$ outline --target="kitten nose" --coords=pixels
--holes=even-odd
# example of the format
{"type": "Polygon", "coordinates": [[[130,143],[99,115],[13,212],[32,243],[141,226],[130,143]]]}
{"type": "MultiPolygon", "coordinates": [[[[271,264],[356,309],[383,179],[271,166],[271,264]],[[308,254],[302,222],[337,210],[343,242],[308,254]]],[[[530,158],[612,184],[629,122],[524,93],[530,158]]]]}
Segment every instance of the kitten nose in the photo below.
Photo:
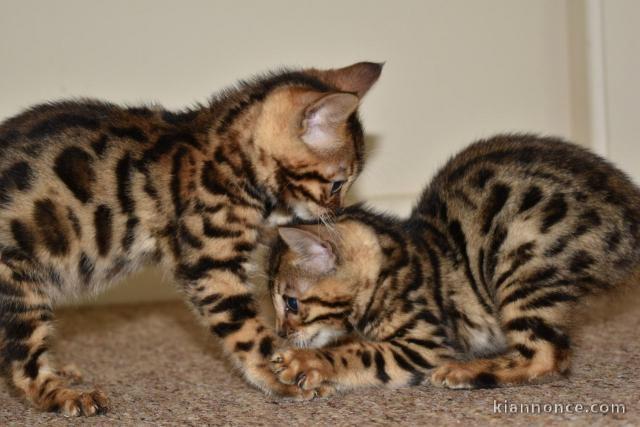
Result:
{"type": "Polygon", "coordinates": [[[285,329],[284,328],[277,331],[277,335],[281,338],[285,338],[287,337],[287,333],[285,329]]]}

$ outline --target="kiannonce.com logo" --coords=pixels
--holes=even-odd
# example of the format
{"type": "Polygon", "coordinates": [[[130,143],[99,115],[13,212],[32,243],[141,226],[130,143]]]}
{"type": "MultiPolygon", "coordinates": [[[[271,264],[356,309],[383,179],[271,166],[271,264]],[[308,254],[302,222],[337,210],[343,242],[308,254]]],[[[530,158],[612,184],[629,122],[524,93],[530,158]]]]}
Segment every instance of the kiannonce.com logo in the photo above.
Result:
{"type": "Polygon", "coordinates": [[[622,403],[606,403],[602,402],[598,403],[534,403],[530,402],[522,403],[511,402],[507,400],[500,401],[495,399],[493,402],[493,412],[497,414],[591,414],[622,414],[626,413],[626,406],[622,403]]]}

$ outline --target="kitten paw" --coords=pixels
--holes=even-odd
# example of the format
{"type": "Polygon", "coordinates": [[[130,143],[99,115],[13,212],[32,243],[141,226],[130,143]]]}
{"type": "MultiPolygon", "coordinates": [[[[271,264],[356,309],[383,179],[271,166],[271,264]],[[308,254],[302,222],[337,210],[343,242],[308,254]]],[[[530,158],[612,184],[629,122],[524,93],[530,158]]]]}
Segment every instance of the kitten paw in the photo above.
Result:
{"type": "Polygon", "coordinates": [[[298,349],[290,349],[275,353],[271,360],[271,366],[273,371],[281,383],[291,385],[295,385],[303,390],[311,390],[315,391],[317,396],[321,397],[325,397],[332,394],[332,388],[324,383],[332,377],[333,369],[331,365],[315,351],[298,349]]]}
{"type": "Polygon", "coordinates": [[[105,394],[99,390],[95,390],[91,392],[84,392],[68,389],[59,389],[54,392],[50,392],[50,401],[45,403],[50,409],[57,409],[63,415],[67,417],[92,416],[106,413],[108,410],[108,400],[105,394]]]}
{"type": "Polygon", "coordinates": [[[496,378],[494,374],[486,372],[484,364],[471,362],[449,362],[436,368],[431,377],[431,383],[436,386],[454,389],[464,389],[487,388],[496,386],[496,378]]]}
{"type": "Polygon", "coordinates": [[[330,386],[326,385],[322,385],[315,389],[304,389],[295,384],[288,384],[278,383],[279,386],[272,387],[271,391],[280,397],[288,400],[299,401],[305,401],[312,400],[319,397],[326,397],[334,393],[334,389],[330,386]]]}

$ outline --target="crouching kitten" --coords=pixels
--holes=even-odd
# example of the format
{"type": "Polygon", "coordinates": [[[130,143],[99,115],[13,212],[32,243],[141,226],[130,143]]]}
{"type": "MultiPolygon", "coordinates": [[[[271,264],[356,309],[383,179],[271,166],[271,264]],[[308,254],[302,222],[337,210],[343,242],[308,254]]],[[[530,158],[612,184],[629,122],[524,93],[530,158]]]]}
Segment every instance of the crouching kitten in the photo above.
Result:
{"type": "Polygon", "coordinates": [[[270,268],[272,295],[279,333],[299,347],[277,352],[272,359],[272,368],[281,382],[326,395],[338,390],[367,386],[399,386],[420,384],[429,379],[434,385],[452,388],[474,388],[525,383],[567,372],[570,364],[572,315],[588,296],[606,292],[632,280],[638,269],[640,254],[640,192],[618,168],[577,146],[554,139],[522,135],[504,135],[473,144],[446,163],[425,190],[409,218],[403,220],[357,207],[346,208],[337,218],[334,229],[305,224],[280,229],[280,240],[274,245],[270,268]]]}

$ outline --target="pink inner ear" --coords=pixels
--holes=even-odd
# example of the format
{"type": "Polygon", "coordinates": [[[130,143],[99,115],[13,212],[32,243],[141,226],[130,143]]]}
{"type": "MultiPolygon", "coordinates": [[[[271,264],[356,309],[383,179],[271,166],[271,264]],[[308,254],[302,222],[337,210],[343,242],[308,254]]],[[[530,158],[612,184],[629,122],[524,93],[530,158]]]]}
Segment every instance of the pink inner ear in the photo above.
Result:
{"type": "Polygon", "coordinates": [[[337,130],[341,124],[345,123],[349,116],[357,109],[359,100],[355,95],[346,93],[335,93],[323,97],[308,107],[302,124],[303,130],[301,137],[304,142],[314,149],[323,150],[329,150],[338,148],[342,142],[339,137],[337,130]]]}
{"type": "Polygon", "coordinates": [[[280,235],[287,245],[297,256],[296,264],[310,273],[319,274],[326,273],[335,268],[335,257],[331,245],[320,237],[308,231],[291,227],[282,227],[278,230],[280,235]]]}

